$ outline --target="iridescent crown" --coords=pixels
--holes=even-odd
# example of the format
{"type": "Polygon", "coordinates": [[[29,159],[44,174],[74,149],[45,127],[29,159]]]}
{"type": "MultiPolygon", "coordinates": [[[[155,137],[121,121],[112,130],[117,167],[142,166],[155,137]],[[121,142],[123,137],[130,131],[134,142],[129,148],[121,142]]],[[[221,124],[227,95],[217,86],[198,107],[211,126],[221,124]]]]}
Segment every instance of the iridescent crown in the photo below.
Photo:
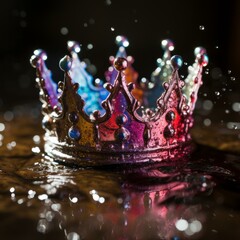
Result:
{"type": "Polygon", "coordinates": [[[188,67],[189,74],[184,81],[179,78],[178,70],[183,64],[182,58],[176,55],[171,58],[171,51],[175,48],[171,40],[162,40],[162,47],[164,51],[163,57],[157,60],[158,65],[148,80],[144,77],[138,80],[138,73],[132,68],[133,58],[126,54],[126,48],[130,43],[122,36],[118,36],[116,40],[119,46],[116,57],[110,57],[111,65],[105,75],[105,80],[96,79],[90,74],[89,67],[84,61],[80,61],[78,54],[81,49],[77,42],[69,41],[68,46],[71,56],[66,56],[60,60],[59,66],[64,72],[64,81],[57,84],[52,80],[51,73],[45,65],[46,53],[42,50],[35,50],[30,62],[35,69],[37,76],[36,80],[40,89],[40,99],[42,103],[42,112],[44,116],[42,123],[45,130],[45,150],[48,156],[58,160],[79,165],[98,165],[124,163],[131,163],[179,159],[189,153],[191,147],[189,131],[193,124],[192,116],[196,101],[199,88],[202,83],[202,68],[208,64],[208,59],[205,48],[197,47],[194,51],[196,59],[194,64],[188,67]]]}

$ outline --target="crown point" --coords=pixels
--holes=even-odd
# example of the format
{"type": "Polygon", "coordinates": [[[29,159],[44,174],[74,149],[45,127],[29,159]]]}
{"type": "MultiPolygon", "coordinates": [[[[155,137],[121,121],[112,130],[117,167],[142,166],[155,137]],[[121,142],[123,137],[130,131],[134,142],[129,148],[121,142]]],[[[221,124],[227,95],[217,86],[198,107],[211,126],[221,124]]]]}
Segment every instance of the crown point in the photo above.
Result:
{"type": "Polygon", "coordinates": [[[166,40],[162,40],[161,45],[162,45],[162,49],[165,50],[173,51],[174,49],[174,45],[173,41],[169,39],[164,39],[166,40]]]}
{"type": "Polygon", "coordinates": [[[180,68],[181,68],[182,64],[183,64],[183,60],[181,56],[177,55],[174,55],[171,59],[171,64],[174,70],[176,70],[180,68]]]}
{"type": "Polygon", "coordinates": [[[129,42],[127,38],[124,36],[118,35],[116,38],[116,43],[119,47],[123,46],[121,47],[128,47],[129,46],[129,42]]]}
{"type": "Polygon", "coordinates": [[[34,53],[33,51],[34,55],[35,55],[45,61],[46,59],[47,61],[47,55],[45,51],[41,49],[36,49],[35,51],[34,49],[34,53]]]}
{"type": "Polygon", "coordinates": [[[198,63],[204,67],[208,65],[209,60],[208,55],[204,53],[205,54],[198,54],[197,57],[198,63]]]}
{"type": "Polygon", "coordinates": [[[68,50],[71,52],[79,53],[81,50],[81,48],[78,42],[74,41],[68,41],[67,44],[68,50]]]}
{"type": "Polygon", "coordinates": [[[66,55],[66,56],[61,59],[59,63],[59,67],[62,68],[60,69],[66,72],[70,70],[71,69],[72,61],[70,57],[66,55]]]}
{"type": "Polygon", "coordinates": [[[196,47],[194,50],[194,52],[195,56],[200,55],[198,54],[202,55],[207,53],[206,49],[202,47],[196,47]]]}
{"type": "Polygon", "coordinates": [[[121,71],[125,70],[127,68],[128,64],[127,60],[124,58],[119,57],[117,58],[116,58],[114,62],[114,67],[117,69],[115,70],[121,71]]]}
{"type": "Polygon", "coordinates": [[[38,65],[39,57],[35,55],[32,55],[30,59],[30,63],[33,68],[36,68],[38,65]]]}
{"type": "Polygon", "coordinates": [[[92,114],[92,115],[94,119],[95,120],[99,119],[101,115],[100,111],[99,110],[95,110],[92,114]]]}
{"type": "Polygon", "coordinates": [[[109,92],[112,92],[113,91],[113,87],[111,83],[106,83],[103,85],[105,89],[109,92]]]}

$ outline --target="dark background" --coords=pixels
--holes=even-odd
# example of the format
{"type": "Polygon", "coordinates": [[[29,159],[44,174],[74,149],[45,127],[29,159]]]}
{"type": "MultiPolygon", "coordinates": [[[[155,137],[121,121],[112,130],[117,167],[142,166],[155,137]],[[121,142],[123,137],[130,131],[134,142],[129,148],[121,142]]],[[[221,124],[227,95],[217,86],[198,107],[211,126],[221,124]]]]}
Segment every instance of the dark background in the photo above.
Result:
{"type": "Polygon", "coordinates": [[[58,67],[59,59],[68,53],[66,47],[66,40],[78,40],[82,45],[82,50],[80,54],[81,58],[89,58],[98,68],[97,76],[101,77],[109,65],[108,56],[116,54],[115,36],[121,34],[127,36],[130,42],[127,52],[135,58],[134,68],[143,76],[149,76],[156,66],[156,59],[162,56],[162,51],[160,45],[161,40],[165,38],[173,39],[175,43],[175,54],[181,55],[186,62],[190,63],[194,62],[193,50],[197,45],[204,46],[207,50],[210,58],[209,73],[204,76],[204,85],[201,89],[200,98],[206,93],[215,104],[220,106],[229,104],[229,108],[234,101],[240,102],[240,89],[239,80],[240,70],[239,66],[240,44],[240,1],[220,1],[216,0],[188,1],[173,0],[169,1],[149,0],[128,1],[104,0],[78,0],[38,1],[17,0],[1,2],[0,15],[1,19],[0,24],[1,33],[0,44],[1,65],[0,111],[9,108],[16,104],[37,101],[39,92],[35,89],[35,72],[29,63],[29,59],[34,49],[41,48],[48,52],[48,66],[53,72],[54,80],[62,80],[62,73],[58,67]],[[69,31],[64,35],[60,30],[65,27],[69,31]],[[88,43],[93,44],[93,49],[87,50],[88,43]],[[220,91],[220,95],[215,95],[216,91],[220,91]],[[204,30],[200,30],[200,26],[204,26],[204,30]],[[223,88],[228,89],[223,92],[223,88]]]}

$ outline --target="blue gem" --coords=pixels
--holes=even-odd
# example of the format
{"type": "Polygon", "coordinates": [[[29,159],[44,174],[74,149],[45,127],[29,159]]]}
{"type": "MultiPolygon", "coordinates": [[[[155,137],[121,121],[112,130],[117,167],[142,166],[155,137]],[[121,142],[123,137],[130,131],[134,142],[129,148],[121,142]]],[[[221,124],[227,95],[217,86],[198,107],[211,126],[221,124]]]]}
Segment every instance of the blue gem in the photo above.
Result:
{"type": "Polygon", "coordinates": [[[182,57],[178,55],[174,55],[171,59],[171,64],[174,69],[178,69],[182,66],[183,62],[182,58],[180,58],[182,57]]]}
{"type": "Polygon", "coordinates": [[[81,136],[79,129],[76,127],[74,126],[70,128],[68,132],[68,136],[73,140],[79,140],[81,136]]]}
{"type": "Polygon", "coordinates": [[[170,239],[172,240],[180,240],[180,238],[176,236],[175,236],[170,239]]]}
{"type": "Polygon", "coordinates": [[[115,136],[116,140],[121,141],[119,142],[126,141],[128,140],[130,136],[130,132],[126,129],[123,127],[119,128],[115,133],[115,136]]]}

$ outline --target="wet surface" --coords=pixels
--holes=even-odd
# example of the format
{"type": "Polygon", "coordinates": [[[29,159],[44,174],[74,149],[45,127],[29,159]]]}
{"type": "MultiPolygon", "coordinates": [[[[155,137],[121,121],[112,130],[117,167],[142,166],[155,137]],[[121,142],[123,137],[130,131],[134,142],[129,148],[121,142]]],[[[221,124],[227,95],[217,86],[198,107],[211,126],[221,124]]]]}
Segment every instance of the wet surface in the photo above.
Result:
{"type": "Polygon", "coordinates": [[[239,223],[240,219],[239,195],[240,183],[240,152],[238,134],[234,131],[220,128],[216,126],[209,128],[195,127],[192,134],[199,143],[190,159],[175,163],[161,163],[154,165],[146,165],[118,167],[77,169],[61,165],[48,159],[42,152],[43,141],[41,136],[43,132],[40,128],[39,118],[27,110],[25,115],[22,110],[22,115],[16,116],[13,120],[7,121],[1,118],[0,131],[0,181],[0,238],[5,240],[12,239],[66,239],[70,240],[87,239],[192,239],[240,239],[239,223]]]}

